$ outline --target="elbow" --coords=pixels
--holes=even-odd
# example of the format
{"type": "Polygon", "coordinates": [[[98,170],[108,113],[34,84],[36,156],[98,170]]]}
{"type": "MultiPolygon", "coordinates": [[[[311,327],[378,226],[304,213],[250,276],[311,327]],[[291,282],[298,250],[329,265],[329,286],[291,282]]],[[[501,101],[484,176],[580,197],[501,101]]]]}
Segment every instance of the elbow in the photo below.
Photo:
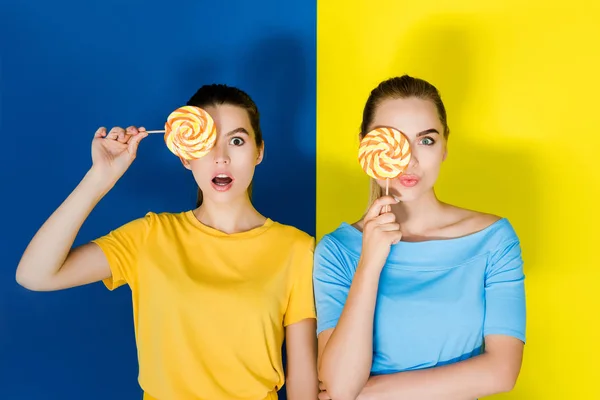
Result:
{"type": "Polygon", "coordinates": [[[361,386],[357,392],[354,386],[356,385],[349,384],[348,380],[345,380],[341,377],[332,377],[325,374],[320,374],[319,377],[321,384],[322,389],[326,391],[328,395],[331,400],[355,400],[360,393],[361,386]]]}
{"type": "Polygon", "coordinates": [[[356,400],[363,390],[369,379],[370,373],[370,363],[357,363],[337,360],[331,357],[327,351],[328,347],[324,350],[318,366],[318,377],[322,387],[327,393],[329,399],[336,400],[356,400]]]}
{"type": "Polygon", "coordinates": [[[504,393],[511,392],[516,386],[521,369],[523,356],[523,343],[513,338],[498,338],[489,339],[490,345],[486,352],[485,356],[488,361],[487,375],[488,384],[490,395],[498,393],[504,393]]]}
{"type": "Polygon", "coordinates": [[[38,291],[40,290],[37,284],[22,274],[20,274],[17,272],[16,276],[16,280],[17,284],[26,289],[33,291],[38,291]]]}
{"type": "Polygon", "coordinates": [[[496,393],[506,393],[512,391],[516,385],[518,375],[513,373],[513,374],[506,373],[508,374],[502,374],[497,377],[496,384],[496,393]]]}
{"type": "Polygon", "coordinates": [[[504,393],[511,392],[515,388],[518,378],[519,374],[519,370],[514,370],[510,368],[505,369],[497,371],[492,377],[492,384],[494,393],[504,393]]]}
{"type": "Polygon", "coordinates": [[[21,286],[28,289],[30,288],[30,281],[24,273],[21,265],[19,265],[16,272],[15,277],[17,283],[21,286]]]}
{"type": "Polygon", "coordinates": [[[355,393],[349,390],[348,389],[347,384],[345,388],[344,385],[328,385],[324,383],[324,388],[328,395],[331,400],[356,400],[358,393],[355,393]]]}
{"type": "Polygon", "coordinates": [[[42,284],[39,279],[35,279],[29,274],[25,271],[20,264],[16,271],[15,278],[17,283],[22,287],[31,291],[41,291],[45,290],[42,284]]]}

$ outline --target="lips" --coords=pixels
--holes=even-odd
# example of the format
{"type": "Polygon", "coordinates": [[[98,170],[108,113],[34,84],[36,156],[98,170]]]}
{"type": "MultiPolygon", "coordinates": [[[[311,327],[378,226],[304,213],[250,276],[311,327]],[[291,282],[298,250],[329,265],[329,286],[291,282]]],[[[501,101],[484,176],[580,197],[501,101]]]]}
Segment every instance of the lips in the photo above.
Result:
{"type": "Polygon", "coordinates": [[[408,174],[406,175],[402,175],[399,179],[400,182],[403,186],[408,187],[412,187],[416,185],[419,181],[419,179],[416,175],[412,175],[408,174]]]}

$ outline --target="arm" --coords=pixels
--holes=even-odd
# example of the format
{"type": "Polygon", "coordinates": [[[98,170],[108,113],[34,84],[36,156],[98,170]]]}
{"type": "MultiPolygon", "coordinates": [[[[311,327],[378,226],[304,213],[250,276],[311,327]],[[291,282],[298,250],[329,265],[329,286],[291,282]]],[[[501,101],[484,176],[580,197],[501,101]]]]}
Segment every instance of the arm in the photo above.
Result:
{"type": "Polygon", "coordinates": [[[71,250],[75,238],[83,223],[95,206],[109,190],[108,185],[94,172],[90,171],[76,188],[42,226],[31,241],[21,259],[16,272],[16,279],[19,284],[31,290],[42,291],[58,290],[81,285],[101,280],[110,277],[111,273],[105,256],[97,245],[90,243],[71,250]]]}
{"type": "Polygon", "coordinates": [[[353,282],[350,288],[346,302],[336,327],[320,333],[318,337],[319,347],[319,377],[327,391],[335,399],[355,399],[369,378],[372,361],[372,344],[374,311],[377,293],[379,274],[376,269],[368,269],[359,263],[353,282]]]}
{"type": "Polygon", "coordinates": [[[94,282],[110,277],[111,273],[107,259],[98,245],[91,243],[72,249],[75,238],[85,220],[96,205],[108,192],[133,161],[139,143],[147,134],[134,128],[129,128],[127,132],[120,128],[115,128],[107,135],[103,127],[96,132],[92,145],[93,166],[76,188],[42,226],[33,238],[24,253],[17,268],[16,279],[19,284],[31,290],[42,291],[57,290],[94,282]]]}
{"type": "Polygon", "coordinates": [[[319,392],[316,365],[316,339],[315,332],[316,326],[315,319],[311,318],[289,325],[286,329],[286,339],[287,363],[286,390],[287,398],[291,400],[316,400],[319,392]]]}
{"type": "Polygon", "coordinates": [[[523,342],[515,338],[501,335],[486,336],[486,350],[482,355],[463,361],[454,364],[428,369],[371,377],[359,396],[357,400],[397,400],[401,399],[422,400],[470,400],[512,390],[520,371],[523,352],[523,342]]]}
{"type": "Polygon", "coordinates": [[[291,285],[288,303],[283,322],[285,329],[285,335],[287,355],[286,388],[287,397],[291,400],[317,399],[318,391],[318,384],[316,364],[316,314],[314,301],[313,274],[315,241],[313,237],[308,236],[297,242],[297,252],[293,258],[292,271],[290,278],[291,285]]]}
{"type": "Polygon", "coordinates": [[[319,344],[319,377],[323,389],[336,400],[355,399],[367,382],[371,371],[373,346],[373,320],[381,270],[387,259],[390,249],[390,245],[400,240],[401,234],[393,213],[380,213],[382,207],[398,202],[393,198],[388,196],[376,200],[365,216],[364,221],[362,250],[359,262],[353,275],[348,272],[347,264],[335,250],[327,248],[327,243],[322,244],[316,258],[315,273],[315,292],[320,323],[318,340],[319,344]]]}

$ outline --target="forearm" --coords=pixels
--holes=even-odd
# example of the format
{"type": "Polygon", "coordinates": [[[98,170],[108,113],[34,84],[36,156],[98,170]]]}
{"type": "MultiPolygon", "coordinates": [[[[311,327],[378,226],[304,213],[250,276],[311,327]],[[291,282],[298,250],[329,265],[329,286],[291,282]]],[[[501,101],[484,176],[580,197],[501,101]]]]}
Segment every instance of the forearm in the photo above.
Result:
{"type": "Polygon", "coordinates": [[[317,342],[315,334],[316,326],[316,320],[313,318],[308,318],[288,326],[285,333],[286,339],[287,358],[286,379],[286,391],[288,400],[300,400],[317,399],[319,390],[319,385],[317,373],[317,342]]]}
{"type": "Polygon", "coordinates": [[[313,372],[304,376],[290,379],[288,377],[286,384],[286,391],[287,399],[292,400],[317,400],[319,391],[317,375],[313,372]]]}
{"type": "Polygon", "coordinates": [[[37,232],[26,249],[19,263],[16,274],[17,281],[25,287],[33,287],[50,278],[57,273],[63,264],[71,249],[75,240],[76,236],[84,222],[96,205],[113,185],[106,181],[92,171],[89,171],[76,188],[50,217],[46,221],[37,232]]]}
{"type": "Polygon", "coordinates": [[[330,394],[335,398],[346,399],[344,398],[355,399],[368,380],[372,363],[373,341],[373,320],[380,274],[378,270],[370,269],[360,262],[348,294],[345,305],[335,329],[328,341],[322,355],[319,365],[319,377],[330,394]]]}
{"type": "Polygon", "coordinates": [[[483,354],[473,358],[453,364],[427,369],[371,377],[359,396],[357,400],[400,400],[404,399],[417,400],[471,400],[510,390],[512,386],[509,373],[504,373],[490,354],[483,354]]]}

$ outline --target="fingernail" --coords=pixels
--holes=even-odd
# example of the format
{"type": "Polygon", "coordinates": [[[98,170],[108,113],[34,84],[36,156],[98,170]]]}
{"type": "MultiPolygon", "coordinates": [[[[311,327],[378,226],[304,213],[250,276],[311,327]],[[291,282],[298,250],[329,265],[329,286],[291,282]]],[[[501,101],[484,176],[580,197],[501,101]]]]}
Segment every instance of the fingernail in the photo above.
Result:
{"type": "Polygon", "coordinates": [[[395,202],[399,202],[400,200],[400,198],[394,195],[393,194],[393,198],[397,201],[395,202]]]}

